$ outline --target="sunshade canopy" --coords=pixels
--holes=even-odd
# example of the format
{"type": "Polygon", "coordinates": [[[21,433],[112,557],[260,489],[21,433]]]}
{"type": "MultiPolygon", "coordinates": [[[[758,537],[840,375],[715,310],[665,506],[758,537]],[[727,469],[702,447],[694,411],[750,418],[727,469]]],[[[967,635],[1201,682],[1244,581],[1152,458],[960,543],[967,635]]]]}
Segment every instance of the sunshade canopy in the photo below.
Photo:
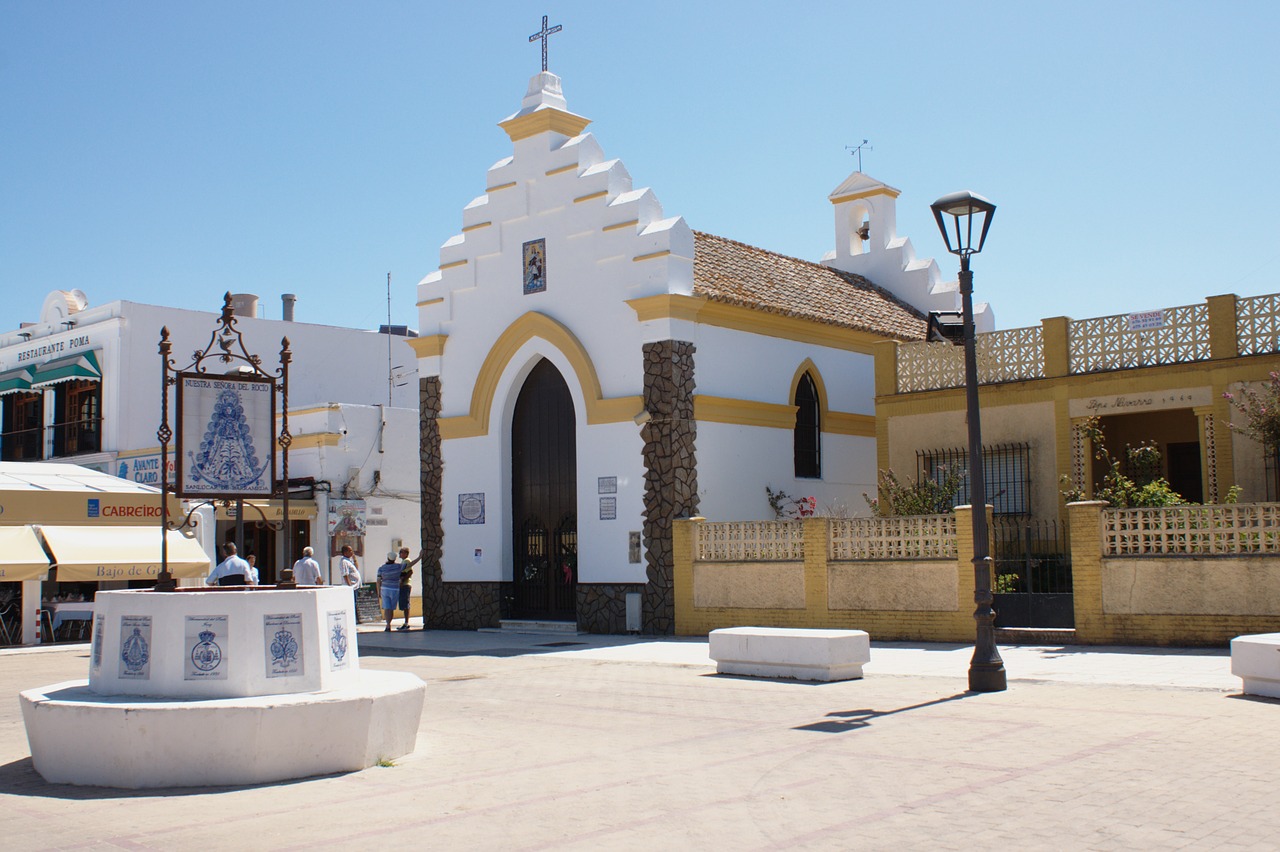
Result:
{"type": "Polygon", "coordinates": [[[49,561],[36,532],[30,525],[9,527],[0,527],[0,581],[9,582],[46,579],[49,561]]]}
{"type": "MultiPolygon", "coordinates": [[[[161,538],[159,525],[141,526],[41,526],[40,531],[54,556],[57,567],[57,580],[62,581],[146,580],[158,577],[161,566],[161,538]]],[[[175,530],[167,533],[169,571],[177,578],[206,576],[210,570],[210,561],[199,542],[175,530]]]]}

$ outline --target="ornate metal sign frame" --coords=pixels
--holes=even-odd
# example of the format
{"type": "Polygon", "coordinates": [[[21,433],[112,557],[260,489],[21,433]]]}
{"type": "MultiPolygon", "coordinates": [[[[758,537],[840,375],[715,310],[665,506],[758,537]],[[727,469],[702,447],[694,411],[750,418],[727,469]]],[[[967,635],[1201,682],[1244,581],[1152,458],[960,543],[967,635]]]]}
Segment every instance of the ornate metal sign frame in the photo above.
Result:
{"type": "MultiPolygon", "coordinates": [[[[225,295],[220,319],[205,347],[194,352],[190,363],[179,369],[172,358],[172,344],[167,326],[161,329],[159,348],[162,364],[161,424],[157,432],[162,457],[162,565],[155,589],[169,592],[177,586],[168,568],[166,532],[186,527],[198,506],[220,503],[229,509],[234,500],[267,496],[282,500],[282,521],[278,524],[267,522],[272,528],[285,530],[286,556],[279,586],[294,586],[288,528],[289,522],[288,454],[291,438],[288,428],[288,399],[289,371],[292,355],[288,338],[282,338],[278,370],[271,372],[263,368],[260,356],[250,353],[244,345],[243,334],[238,327],[230,292],[225,295]],[[197,492],[190,495],[206,498],[191,509],[179,523],[170,523],[168,508],[169,494],[183,494],[180,484],[185,469],[181,455],[184,449],[182,438],[183,381],[193,379],[224,380],[268,384],[271,390],[271,421],[273,426],[278,412],[281,426],[268,451],[269,488],[244,492],[221,490],[216,494],[197,492]],[[169,445],[175,435],[169,421],[169,398],[171,388],[175,394],[179,426],[175,474],[178,481],[171,484],[168,471],[169,445]],[[275,477],[277,447],[279,451],[279,479],[275,477]]],[[[267,517],[258,509],[264,523],[267,517]]]]}

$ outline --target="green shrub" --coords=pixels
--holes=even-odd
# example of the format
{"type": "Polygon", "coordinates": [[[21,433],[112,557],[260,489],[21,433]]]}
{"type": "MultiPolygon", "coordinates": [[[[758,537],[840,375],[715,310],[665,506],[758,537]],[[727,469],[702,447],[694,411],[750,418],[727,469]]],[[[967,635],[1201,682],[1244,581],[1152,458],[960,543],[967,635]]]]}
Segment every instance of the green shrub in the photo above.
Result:
{"type": "Polygon", "coordinates": [[[863,498],[876,516],[901,516],[952,513],[955,499],[963,482],[963,473],[959,470],[953,470],[941,465],[938,469],[939,479],[920,479],[913,482],[903,483],[892,470],[881,470],[878,476],[878,498],[873,498],[864,493],[863,498]]]}

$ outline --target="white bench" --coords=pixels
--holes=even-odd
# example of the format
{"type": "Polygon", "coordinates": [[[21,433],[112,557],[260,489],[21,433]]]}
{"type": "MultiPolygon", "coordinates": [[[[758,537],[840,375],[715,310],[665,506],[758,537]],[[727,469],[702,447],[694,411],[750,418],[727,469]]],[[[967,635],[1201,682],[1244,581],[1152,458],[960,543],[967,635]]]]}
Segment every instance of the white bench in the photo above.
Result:
{"type": "Polygon", "coordinates": [[[862,666],[870,660],[869,635],[862,630],[808,629],[768,627],[736,627],[713,630],[709,635],[709,655],[717,664],[717,673],[767,677],[780,677],[811,681],[834,681],[862,678],[862,666]]]}
{"type": "Polygon", "coordinates": [[[1231,640],[1231,673],[1243,678],[1243,693],[1276,698],[1280,698],[1280,633],[1241,635],[1231,640]]]}

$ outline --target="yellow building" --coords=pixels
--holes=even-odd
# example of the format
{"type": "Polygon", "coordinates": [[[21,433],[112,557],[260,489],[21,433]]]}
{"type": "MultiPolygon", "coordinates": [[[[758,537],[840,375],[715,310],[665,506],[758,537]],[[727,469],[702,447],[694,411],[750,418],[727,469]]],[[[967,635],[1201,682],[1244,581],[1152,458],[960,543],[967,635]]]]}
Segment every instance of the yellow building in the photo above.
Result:
{"type": "MultiPolygon", "coordinates": [[[[997,514],[1048,519],[1063,517],[1062,478],[1089,496],[1105,471],[1080,427],[1091,416],[1099,417],[1111,455],[1123,458],[1124,446],[1153,441],[1161,451],[1163,476],[1191,503],[1218,503],[1233,484],[1241,487],[1240,501],[1277,501],[1275,461],[1257,442],[1228,428],[1242,417],[1224,396],[1244,383],[1261,383],[1280,367],[1280,293],[1247,298],[1225,295],[1211,297],[1201,304],[1081,320],[1059,317],[1043,320],[1040,326],[978,334],[977,349],[987,499],[997,514]]],[[[890,341],[876,345],[876,415],[878,466],[903,478],[928,477],[942,463],[968,468],[962,348],[943,343],[890,341]]]]}

